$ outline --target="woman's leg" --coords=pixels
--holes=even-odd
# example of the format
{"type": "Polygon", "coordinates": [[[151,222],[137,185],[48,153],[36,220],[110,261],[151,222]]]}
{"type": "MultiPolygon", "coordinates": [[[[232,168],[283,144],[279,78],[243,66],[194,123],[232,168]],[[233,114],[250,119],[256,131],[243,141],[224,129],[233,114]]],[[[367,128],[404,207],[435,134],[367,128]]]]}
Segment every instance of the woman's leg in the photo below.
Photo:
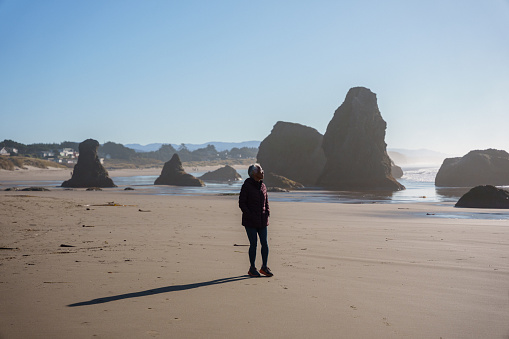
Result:
{"type": "Polygon", "coordinates": [[[261,246],[262,263],[262,267],[266,267],[267,265],[269,250],[267,238],[267,227],[262,227],[264,228],[259,228],[257,229],[260,240],[261,246]]]}
{"type": "Polygon", "coordinates": [[[252,267],[255,267],[256,254],[257,246],[257,229],[255,228],[249,227],[245,227],[248,238],[250,243],[249,252],[249,257],[250,263],[252,267]]]}

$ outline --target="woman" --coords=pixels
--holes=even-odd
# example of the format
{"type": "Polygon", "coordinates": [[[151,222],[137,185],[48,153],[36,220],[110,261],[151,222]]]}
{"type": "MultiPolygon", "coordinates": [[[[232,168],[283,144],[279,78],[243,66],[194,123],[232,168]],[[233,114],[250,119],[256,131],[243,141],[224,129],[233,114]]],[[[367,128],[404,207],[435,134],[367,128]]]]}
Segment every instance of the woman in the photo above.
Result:
{"type": "Polygon", "coordinates": [[[242,186],[239,198],[239,206],[242,211],[242,224],[245,228],[250,243],[249,252],[250,267],[248,274],[253,277],[260,277],[260,273],[269,277],[274,276],[267,266],[268,255],[269,251],[267,239],[267,227],[269,223],[268,219],[270,214],[267,191],[265,184],[263,182],[264,174],[263,170],[259,164],[254,164],[249,167],[248,172],[249,177],[242,186]],[[255,266],[257,243],[257,237],[260,237],[262,261],[262,266],[259,274],[255,266]]]}

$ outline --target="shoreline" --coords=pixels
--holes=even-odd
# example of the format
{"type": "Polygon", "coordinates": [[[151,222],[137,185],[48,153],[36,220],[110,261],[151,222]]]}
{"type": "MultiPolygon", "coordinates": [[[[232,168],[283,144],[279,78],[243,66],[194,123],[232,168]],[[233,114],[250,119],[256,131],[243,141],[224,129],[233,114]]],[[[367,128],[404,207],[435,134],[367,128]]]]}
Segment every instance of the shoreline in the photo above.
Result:
{"type": "Polygon", "coordinates": [[[257,337],[261,326],[274,337],[289,338],[330,337],[366,338],[502,338],[507,335],[509,263],[507,259],[509,220],[465,220],[434,218],[431,214],[446,214],[455,211],[451,204],[416,203],[404,204],[338,204],[271,202],[271,219],[269,229],[269,266],[275,274],[273,278],[248,278],[247,238],[240,224],[241,215],[236,196],[173,196],[139,195],[116,191],[63,191],[43,192],[0,192],[0,248],[0,297],[4,306],[0,309],[0,337],[10,338],[43,337],[59,338],[92,336],[110,338],[179,337],[192,338],[257,337]]]}
{"type": "MultiPolygon", "coordinates": [[[[0,181],[41,181],[50,180],[54,181],[59,180],[65,181],[71,178],[72,167],[63,169],[57,168],[52,168],[42,169],[28,166],[27,169],[23,169],[17,168],[13,171],[0,169],[0,181]]],[[[107,170],[110,177],[150,176],[156,176],[161,175],[162,167],[158,168],[123,169],[117,169],[107,170]]],[[[192,166],[190,167],[184,166],[185,171],[191,174],[195,172],[206,172],[216,170],[224,165],[212,165],[210,166],[192,166]]],[[[245,165],[233,165],[232,167],[237,170],[247,168],[245,165]]]]}
{"type": "MultiPolygon", "coordinates": [[[[279,201],[337,203],[395,203],[432,202],[436,203],[456,201],[469,189],[459,188],[437,188],[431,183],[424,181],[414,181],[403,178],[399,180],[406,186],[405,190],[393,192],[377,191],[334,191],[317,188],[310,188],[282,193],[272,193],[279,201]]],[[[136,193],[162,195],[208,195],[221,194],[234,195],[239,193],[242,180],[233,184],[208,182],[202,188],[160,185],[154,185],[154,177],[159,176],[162,169],[156,168],[148,169],[132,169],[110,170],[109,175],[118,187],[114,188],[105,188],[105,190],[119,191],[127,187],[136,188],[136,193]]],[[[32,169],[12,171],[0,170],[0,191],[13,187],[21,188],[36,187],[43,187],[52,190],[62,190],[61,183],[71,178],[71,170],[48,169],[30,168],[32,169]]],[[[198,176],[221,167],[223,165],[212,165],[214,166],[184,167],[187,173],[198,176]]],[[[246,176],[246,167],[242,165],[235,165],[234,167],[242,176],[246,176]]]]}

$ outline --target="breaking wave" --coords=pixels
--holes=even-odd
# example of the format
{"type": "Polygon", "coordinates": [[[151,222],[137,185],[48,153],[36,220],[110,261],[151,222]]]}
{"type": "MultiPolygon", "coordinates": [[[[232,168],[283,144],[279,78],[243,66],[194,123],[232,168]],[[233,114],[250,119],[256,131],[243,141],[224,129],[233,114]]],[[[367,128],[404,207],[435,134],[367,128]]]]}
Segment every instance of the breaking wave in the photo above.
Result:
{"type": "Polygon", "coordinates": [[[427,168],[417,167],[413,167],[411,168],[403,168],[404,173],[402,179],[411,182],[428,183],[434,183],[439,167],[431,167],[427,168]]]}

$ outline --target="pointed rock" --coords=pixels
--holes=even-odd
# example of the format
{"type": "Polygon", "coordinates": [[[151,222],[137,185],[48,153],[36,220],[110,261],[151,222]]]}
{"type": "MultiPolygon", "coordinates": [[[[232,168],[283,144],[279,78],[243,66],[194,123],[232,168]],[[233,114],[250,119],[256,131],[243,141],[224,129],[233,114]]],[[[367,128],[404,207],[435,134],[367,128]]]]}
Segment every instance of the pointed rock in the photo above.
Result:
{"type": "Polygon", "coordinates": [[[187,186],[204,186],[203,181],[185,172],[178,154],[175,153],[169,161],[165,163],[160,176],[155,180],[154,185],[164,185],[187,186]]]}
{"type": "Polygon", "coordinates": [[[363,87],[357,87],[349,90],[344,102],[335,112],[334,116],[330,122],[324,135],[322,145],[327,161],[317,184],[325,188],[344,189],[371,189],[397,191],[405,187],[395,180],[391,173],[391,161],[386,150],[385,136],[386,124],[382,117],[378,108],[376,95],[368,89],[363,87]]]}

